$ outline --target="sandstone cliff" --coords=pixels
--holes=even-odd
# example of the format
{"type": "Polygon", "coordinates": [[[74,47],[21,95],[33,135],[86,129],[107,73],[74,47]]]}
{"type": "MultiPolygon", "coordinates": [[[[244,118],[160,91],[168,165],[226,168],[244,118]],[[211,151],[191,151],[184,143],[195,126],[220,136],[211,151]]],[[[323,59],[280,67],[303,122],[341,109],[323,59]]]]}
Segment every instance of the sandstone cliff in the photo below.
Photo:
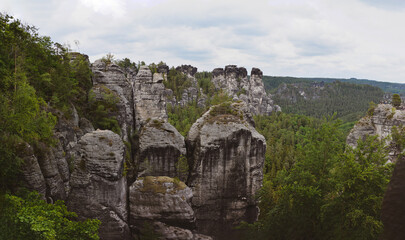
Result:
{"type": "Polygon", "coordinates": [[[197,230],[205,234],[211,234],[224,239],[231,233],[233,228],[243,220],[250,222],[255,221],[258,215],[258,210],[256,204],[255,195],[261,186],[263,175],[262,171],[266,146],[265,138],[254,129],[252,117],[245,104],[241,102],[232,104],[227,103],[213,107],[193,124],[187,137],[187,154],[190,167],[190,177],[187,183],[193,190],[194,196],[192,200],[192,204],[196,214],[197,230]]]}
{"type": "MultiPolygon", "coordinates": [[[[109,130],[95,130],[91,122],[78,114],[74,106],[71,107],[71,116],[56,110],[51,111],[59,118],[54,133],[55,145],[50,147],[42,143],[33,146],[21,144],[20,157],[24,160],[22,175],[27,188],[38,191],[49,203],[59,199],[65,200],[69,210],[77,212],[81,218],[97,218],[101,220],[100,239],[121,239],[142,238],[146,225],[163,239],[211,239],[208,235],[224,239],[235,231],[231,229],[243,220],[250,222],[257,220],[258,212],[255,196],[262,183],[265,147],[265,138],[256,132],[251,114],[270,113],[271,101],[263,90],[260,70],[254,69],[249,81],[245,72],[235,73],[228,69],[230,82],[244,75],[242,83],[236,86],[249,90],[243,94],[236,94],[242,101],[214,106],[193,125],[186,140],[169,122],[166,107],[168,92],[162,83],[169,70],[167,66],[159,66],[158,73],[153,74],[148,67],[142,66],[137,72],[100,61],[92,63],[93,87],[88,101],[112,101],[117,107],[108,117],[116,119],[120,128],[117,134],[109,130]]],[[[205,98],[194,76],[197,69],[189,65],[182,65],[176,69],[185,74],[192,84],[184,92],[181,100],[173,103],[182,106],[196,100],[201,107],[205,107],[205,98]]]]}
{"type": "Polygon", "coordinates": [[[391,144],[390,152],[389,155],[389,160],[394,161],[399,153],[397,149],[391,143],[391,139],[392,127],[395,126],[399,127],[405,123],[405,111],[395,109],[392,105],[388,104],[379,104],[374,110],[372,116],[369,115],[360,119],[351,131],[347,138],[347,144],[353,147],[357,147],[357,142],[359,139],[364,140],[367,136],[372,135],[377,135],[381,139],[386,139],[387,144],[391,144]]]}
{"type": "Polygon", "coordinates": [[[241,100],[245,102],[253,115],[268,115],[275,111],[281,111],[281,109],[278,105],[274,105],[270,95],[266,93],[262,79],[263,78],[263,74],[261,70],[257,68],[252,68],[250,80],[247,75],[247,70],[243,67],[238,67],[235,65],[229,65],[224,68],[217,68],[213,70],[213,77],[212,81],[217,89],[223,89],[235,100],[241,100]]]}

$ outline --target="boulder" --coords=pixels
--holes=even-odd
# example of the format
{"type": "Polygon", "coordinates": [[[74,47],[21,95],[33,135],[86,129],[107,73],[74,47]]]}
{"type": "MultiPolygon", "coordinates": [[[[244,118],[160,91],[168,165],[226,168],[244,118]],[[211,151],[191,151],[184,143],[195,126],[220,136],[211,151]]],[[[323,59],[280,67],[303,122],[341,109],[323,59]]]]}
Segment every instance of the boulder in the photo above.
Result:
{"type": "Polygon", "coordinates": [[[193,208],[192,210],[190,202],[192,195],[192,190],[179,180],[164,176],[155,177],[151,176],[146,176],[148,177],[140,178],[133,183],[130,188],[129,202],[130,210],[130,219],[131,225],[138,226],[143,226],[143,221],[155,221],[162,222],[169,225],[184,228],[193,229],[195,220],[193,208]]]}
{"type": "Polygon", "coordinates": [[[220,105],[214,106],[192,125],[186,140],[188,162],[190,167],[190,175],[187,183],[193,190],[192,205],[196,215],[197,230],[204,234],[213,235],[221,239],[229,239],[233,232],[233,228],[243,221],[254,222],[258,216],[258,208],[255,196],[262,184],[263,176],[263,169],[266,147],[265,138],[256,131],[252,117],[245,103],[241,102],[232,104],[228,102],[220,105]]]}
{"type": "Polygon", "coordinates": [[[127,197],[128,191],[126,179],[123,175],[124,159],[124,145],[119,135],[107,130],[97,130],[83,136],[78,143],[78,155],[74,162],[74,169],[70,180],[71,190],[67,201],[67,205],[70,210],[76,212],[82,218],[96,218],[102,221],[99,234],[101,239],[129,239],[130,234],[127,222],[128,215],[127,208],[127,197]]]}
{"type": "Polygon", "coordinates": [[[188,173],[181,169],[178,169],[178,161],[181,160],[181,157],[186,155],[186,151],[184,138],[171,124],[159,119],[154,119],[148,121],[141,131],[139,139],[139,160],[137,165],[139,166],[138,172],[138,176],[148,176],[146,175],[159,176],[179,177],[183,180],[186,180],[188,173]]]}

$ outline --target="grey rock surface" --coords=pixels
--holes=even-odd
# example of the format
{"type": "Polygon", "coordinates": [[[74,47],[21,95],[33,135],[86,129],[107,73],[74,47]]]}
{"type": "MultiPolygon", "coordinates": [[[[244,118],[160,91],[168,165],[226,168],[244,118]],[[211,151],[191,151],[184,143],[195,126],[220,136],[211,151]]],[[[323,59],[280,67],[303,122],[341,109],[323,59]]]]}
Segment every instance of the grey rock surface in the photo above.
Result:
{"type": "Polygon", "coordinates": [[[165,93],[165,88],[163,84],[163,73],[156,73],[152,76],[150,69],[146,66],[141,66],[135,80],[134,87],[135,116],[137,129],[146,124],[148,119],[156,119],[167,120],[166,100],[165,93]]]}
{"type": "Polygon", "coordinates": [[[131,224],[141,226],[142,221],[156,221],[163,222],[169,225],[184,228],[193,228],[195,220],[194,213],[190,202],[193,195],[191,189],[182,182],[169,177],[163,176],[156,177],[148,176],[144,178],[140,178],[131,185],[129,198],[130,214],[130,218],[131,224]]]}
{"type": "Polygon", "coordinates": [[[252,117],[244,101],[225,106],[226,112],[232,111],[232,114],[221,114],[221,107],[214,106],[193,124],[187,137],[186,143],[188,160],[191,170],[187,184],[193,189],[192,205],[196,215],[197,230],[204,234],[216,236],[220,239],[226,239],[233,233],[232,228],[239,224],[242,220],[252,222],[256,220],[258,215],[258,210],[255,196],[262,184],[263,176],[262,170],[265,156],[266,144],[264,137],[255,130],[252,117]]]}
{"type": "Polygon", "coordinates": [[[71,189],[67,202],[68,209],[76,212],[82,218],[98,218],[102,223],[100,227],[100,239],[129,239],[130,234],[127,222],[128,217],[127,206],[127,197],[128,191],[126,179],[123,175],[124,155],[124,145],[119,135],[107,130],[99,130],[83,135],[78,144],[78,155],[74,162],[74,170],[70,179],[71,189]]]}
{"type": "Polygon", "coordinates": [[[212,81],[216,88],[217,89],[223,89],[235,100],[242,100],[248,105],[250,110],[253,115],[268,115],[275,111],[281,111],[281,109],[278,105],[274,105],[270,95],[266,93],[262,79],[263,78],[263,74],[259,68],[252,68],[250,80],[247,75],[247,70],[243,67],[238,67],[235,65],[229,65],[224,68],[226,69],[219,68],[213,69],[213,77],[212,81]]]}
{"type": "Polygon", "coordinates": [[[23,179],[24,186],[31,190],[37,191],[41,195],[44,200],[46,196],[46,183],[37,159],[34,154],[34,150],[29,144],[25,143],[21,143],[19,147],[18,153],[20,158],[23,159],[23,163],[21,166],[21,171],[23,179]]]}
{"type": "Polygon", "coordinates": [[[156,233],[160,236],[161,236],[160,239],[169,240],[212,240],[212,238],[208,236],[200,234],[194,233],[193,231],[186,229],[172,226],[165,224],[161,222],[153,222],[153,227],[156,233]]]}
{"type": "MultiPolygon", "coordinates": [[[[357,142],[359,139],[364,140],[367,136],[372,135],[377,135],[381,139],[386,139],[386,143],[390,145],[392,140],[388,137],[391,135],[393,126],[400,126],[405,124],[405,110],[400,110],[393,108],[393,106],[389,104],[379,104],[374,110],[373,116],[366,116],[359,120],[350,132],[346,140],[347,144],[353,147],[357,147],[357,142]]],[[[399,153],[395,146],[391,145],[389,155],[389,160],[394,162],[399,153]]]]}
{"type": "Polygon", "coordinates": [[[116,105],[118,109],[116,116],[115,116],[121,128],[121,135],[124,140],[128,140],[128,134],[132,132],[134,124],[134,120],[133,116],[134,112],[134,104],[133,97],[134,91],[133,87],[134,75],[130,73],[126,72],[117,65],[113,64],[106,65],[103,61],[97,60],[92,64],[93,80],[93,87],[92,89],[96,100],[104,99],[106,94],[111,90],[118,100],[116,105]]]}
{"type": "Polygon", "coordinates": [[[139,162],[138,160],[139,171],[138,176],[152,175],[153,176],[159,176],[180,177],[183,181],[188,176],[180,176],[181,174],[177,168],[176,165],[181,155],[186,155],[186,151],[184,138],[171,124],[159,119],[152,119],[143,127],[140,133],[139,144],[139,162]]]}

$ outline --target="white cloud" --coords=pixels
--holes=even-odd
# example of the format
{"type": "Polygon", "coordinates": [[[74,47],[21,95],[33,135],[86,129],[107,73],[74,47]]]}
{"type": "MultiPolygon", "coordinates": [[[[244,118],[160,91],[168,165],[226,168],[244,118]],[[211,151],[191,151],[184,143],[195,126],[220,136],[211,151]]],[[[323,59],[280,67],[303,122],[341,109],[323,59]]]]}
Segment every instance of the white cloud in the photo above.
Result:
{"type": "Polygon", "coordinates": [[[80,51],[88,53],[93,61],[111,51],[118,58],[128,57],[135,61],[142,60],[149,62],[166,61],[169,65],[192,64],[200,69],[209,70],[229,64],[235,64],[249,68],[254,66],[262,69],[265,75],[274,75],[366,78],[387,81],[405,82],[405,49],[403,45],[405,34],[402,30],[402,24],[405,20],[405,3],[395,9],[396,0],[389,1],[383,6],[372,0],[254,0],[250,1],[232,0],[113,0],[57,0],[52,1],[0,0],[5,10],[40,28],[41,34],[50,35],[53,40],[63,43],[69,42],[75,49],[74,40],[80,40],[80,51]]]}

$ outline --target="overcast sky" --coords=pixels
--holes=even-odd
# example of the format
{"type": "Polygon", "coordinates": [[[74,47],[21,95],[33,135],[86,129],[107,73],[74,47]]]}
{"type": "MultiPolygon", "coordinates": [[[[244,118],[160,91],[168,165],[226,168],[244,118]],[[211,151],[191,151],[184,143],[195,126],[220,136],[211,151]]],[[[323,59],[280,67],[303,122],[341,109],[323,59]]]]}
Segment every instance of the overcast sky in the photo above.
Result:
{"type": "Polygon", "coordinates": [[[110,52],[118,59],[127,57],[136,62],[142,60],[147,63],[163,61],[170,66],[189,64],[208,71],[230,64],[247,67],[249,72],[252,67],[258,67],[267,75],[276,76],[362,78],[394,82],[405,82],[405,1],[400,0],[224,0],[25,0],[0,0],[0,11],[5,12],[39,28],[40,34],[50,36],[53,41],[70,45],[73,51],[80,51],[90,56],[91,62],[110,52]],[[75,40],[80,41],[76,47],[75,40]]]}

